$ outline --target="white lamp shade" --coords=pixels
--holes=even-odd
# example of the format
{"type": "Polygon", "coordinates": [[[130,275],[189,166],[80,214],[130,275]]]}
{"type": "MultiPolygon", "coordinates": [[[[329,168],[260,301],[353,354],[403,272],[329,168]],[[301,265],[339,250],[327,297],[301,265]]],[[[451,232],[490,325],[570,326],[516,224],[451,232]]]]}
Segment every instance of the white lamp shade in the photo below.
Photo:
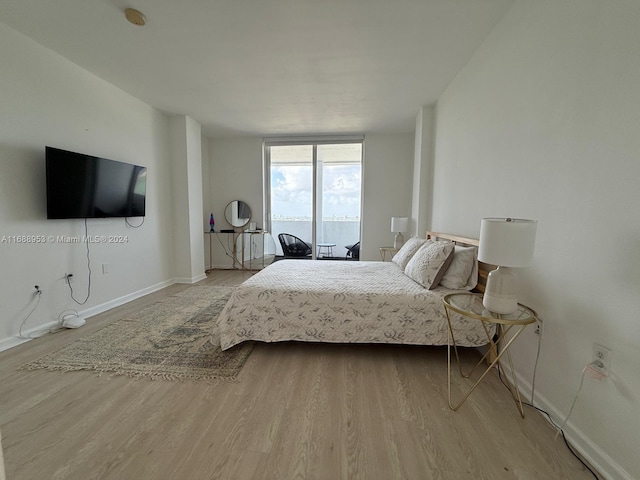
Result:
{"type": "Polygon", "coordinates": [[[489,264],[506,267],[526,267],[532,263],[537,225],[537,220],[533,220],[502,218],[482,218],[481,225],[478,256],[478,260],[489,264]]]}
{"type": "Polygon", "coordinates": [[[400,232],[406,232],[408,228],[408,218],[406,217],[392,217],[391,220],[391,232],[395,233],[400,232]]]}

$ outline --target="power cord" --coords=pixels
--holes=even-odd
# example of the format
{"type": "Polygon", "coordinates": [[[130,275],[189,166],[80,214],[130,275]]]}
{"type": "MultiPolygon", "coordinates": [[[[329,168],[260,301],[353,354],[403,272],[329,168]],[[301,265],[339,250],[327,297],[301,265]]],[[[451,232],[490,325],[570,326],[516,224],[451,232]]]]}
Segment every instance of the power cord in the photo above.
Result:
{"type": "Polygon", "coordinates": [[[36,291],[34,294],[36,299],[36,302],[32,309],[29,312],[22,322],[19,328],[19,337],[25,339],[29,339],[36,338],[41,335],[29,334],[31,335],[25,335],[22,333],[24,326],[29,319],[35,311],[40,303],[42,292],[37,284],[35,287],[36,291]]]}
{"type": "Polygon", "coordinates": [[[530,402],[533,406],[534,401],[535,385],[536,381],[537,369],[539,362],[540,355],[541,351],[541,347],[544,334],[544,324],[540,319],[536,317],[536,321],[539,329],[539,335],[536,356],[533,373],[532,380],[531,397],[530,402]]]}
{"type": "Polygon", "coordinates": [[[58,316],[58,320],[59,328],[62,329],[65,321],[71,318],[80,318],[79,312],[77,310],[73,309],[66,309],[61,312],[58,316]]]}
{"type": "Polygon", "coordinates": [[[570,452],[593,476],[597,480],[599,480],[599,478],[589,465],[585,463],[568,441],[563,430],[555,423],[549,413],[542,409],[534,405],[530,404],[526,402],[523,402],[523,405],[530,407],[545,415],[554,428],[558,430],[559,434],[561,434],[564,442],[567,448],[570,452]]]}
{"type": "MultiPolygon", "coordinates": [[[[229,237],[231,237],[227,235],[227,245],[225,246],[221,239],[219,235],[215,235],[218,241],[222,247],[224,251],[226,256],[231,259],[234,260],[233,256],[229,251],[233,249],[232,248],[229,243],[229,237]]],[[[230,236],[235,238],[235,235],[230,236]]],[[[219,232],[214,232],[217,233],[219,232]]]]}
{"type": "MultiPolygon", "coordinates": [[[[579,388],[577,392],[570,410],[561,426],[558,426],[553,420],[550,414],[546,411],[534,405],[534,398],[535,380],[540,354],[543,332],[543,323],[536,319],[541,328],[540,332],[532,382],[531,403],[527,403],[526,401],[522,401],[522,405],[532,408],[545,415],[556,430],[555,438],[561,433],[564,443],[569,451],[593,476],[597,480],[599,480],[599,478],[592,468],[580,457],[570,444],[567,439],[564,432],[564,428],[568,419],[572,412],[583,384],[585,374],[587,370],[592,364],[586,365],[582,372],[582,376],[579,388]]],[[[511,388],[503,378],[502,373],[502,367],[500,361],[497,364],[498,375],[501,382],[510,393],[512,392],[511,388]]],[[[499,353],[499,345],[496,343],[496,352],[499,353]]]]}
{"type": "Polygon", "coordinates": [[[591,362],[583,368],[579,387],[576,393],[573,401],[569,411],[567,415],[561,425],[558,432],[557,432],[555,437],[557,438],[560,430],[563,430],[570,416],[571,415],[576,404],[584,383],[585,374],[587,373],[592,366],[597,365],[597,362],[591,362]]]}
{"type": "Polygon", "coordinates": [[[90,297],[91,291],[91,277],[92,273],[91,266],[89,241],[87,220],[85,217],[84,222],[85,230],[87,266],[88,272],[88,278],[87,295],[85,299],[81,302],[77,300],[74,296],[73,288],[71,284],[71,278],[74,274],[66,274],[65,278],[69,288],[71,297],[74,302],[80,305],[85,305],[90,297]]]}
{"type": "Polygon", "coordinates": [[[23,334],[23,329],[26,323],[38,307],[41,300],[42,291],[37,284],[35,287],[36,290],[34,294],[36,298],[36,302],[31,310],[24,319],[21,324],[19,328],[19,337],[28,340],[38,338],[51,333],[55,333],[63,329],[60,326],[55,328],[44,330],[37,331],[27,335],[23,334]]]}

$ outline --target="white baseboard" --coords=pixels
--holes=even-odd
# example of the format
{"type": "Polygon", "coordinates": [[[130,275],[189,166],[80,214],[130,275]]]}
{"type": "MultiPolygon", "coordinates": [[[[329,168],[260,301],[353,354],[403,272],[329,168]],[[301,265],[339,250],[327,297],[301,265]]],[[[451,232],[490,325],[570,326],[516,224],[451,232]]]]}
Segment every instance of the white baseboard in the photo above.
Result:
{"type": "Polygon", "coordinates": [[[206,273],[203,272],[203,273],[190,278],[184,277],[182,277],[174,279],[174,283],[182,283],[191,284],[196,283],[202,280],[207,278],[206,273]]]}
{"type": "MultiPolygon", "coordinates": [[[[156,284],[98,305],[78,312],[79,315],[85,318],[94,316],[149,294],[167,287],[175,283],[181,283],[174,279],[170,279],[156,284]]],[[[14,347],[34,339],[32,338],[11,337],[0,340],[0,352],[14,347]]],[[[58,326],[57,320],[23,331],[23,335],[28,336],[40,332],[46,332],[58,326]]],[[[207,276],[203,274],[203,279],[207,276]]]]}
{"type": "MultiPolygon", "coordinates": [[[[569,420],[563,430],[566,438],[572,446],[603,479],[610,479],[633,480],[636,479],[605,452],[590,438],[586,435],[569,420]]],[[[558,426],[563,421],[566,416],[566,412],[562,413],[547,399],[536,391],[534,398],[534,405],[539,408],[549,413],[558,426]]],[[[531,398],[531,383],[516,371],[516,375],[520,391],[523,396],[523,401],[530,402],[531,398]]],[[[544,419],[548,421],[547,417],[541,414],[544,419]]],[[[509,372],[508,377],[512,377],[509,372]]]]}
{"type": "Polygon", "coordinates": [[[174,280],[167,280],[151,286],[109,301],[104,303],[78,312],[80,316],[87,318],[107,311],[111,309],[127,303],[134,300],[167,287],[177,282],[174,280]]]}
{"type": "MultiPolygon", "coordinates": [[[[0,352],[4,351],[30,341],[32,339],[27,339],[19,337],[10,337],[0,341],[0,352]]],[[[53,327],[45,325],[24,333],[28,335],[34,331],[38,331],[42,329],[47,329],[53,327]]],[[[53,325],[57,324],[54,321],[53,325]]]]}

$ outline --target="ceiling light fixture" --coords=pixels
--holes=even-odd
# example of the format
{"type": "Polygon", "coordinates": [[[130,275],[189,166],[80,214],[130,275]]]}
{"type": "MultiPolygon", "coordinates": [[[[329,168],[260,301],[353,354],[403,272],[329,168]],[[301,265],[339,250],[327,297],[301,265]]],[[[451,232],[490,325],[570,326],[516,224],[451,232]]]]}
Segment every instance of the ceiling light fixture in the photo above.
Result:
{"type": "Polygon", "coordinates": [[[127,8],[124,12],[127,20],[131,23],[137,26],[145,26],[146,22],[145,16],[139,11],[135,9],[131,8],[127,8]]]}

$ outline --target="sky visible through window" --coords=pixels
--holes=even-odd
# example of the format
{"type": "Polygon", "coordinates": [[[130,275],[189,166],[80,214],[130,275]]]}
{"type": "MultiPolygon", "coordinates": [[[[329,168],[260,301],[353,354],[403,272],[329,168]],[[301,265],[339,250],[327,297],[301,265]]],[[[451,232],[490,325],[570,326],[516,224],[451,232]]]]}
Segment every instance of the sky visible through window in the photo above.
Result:
{"type": "MultiPolygon", "coordinates": [[[[361,197],[361,144],[318,145],[318,160],[323,169],[319,174],[322,179],[322,219],[349,220],[359,220],[361,197]]],[[[302,220],[312,218],[312,147],[308,145],[271,147],[271,211],[273,219],[281,218],[302,220]]]]}

